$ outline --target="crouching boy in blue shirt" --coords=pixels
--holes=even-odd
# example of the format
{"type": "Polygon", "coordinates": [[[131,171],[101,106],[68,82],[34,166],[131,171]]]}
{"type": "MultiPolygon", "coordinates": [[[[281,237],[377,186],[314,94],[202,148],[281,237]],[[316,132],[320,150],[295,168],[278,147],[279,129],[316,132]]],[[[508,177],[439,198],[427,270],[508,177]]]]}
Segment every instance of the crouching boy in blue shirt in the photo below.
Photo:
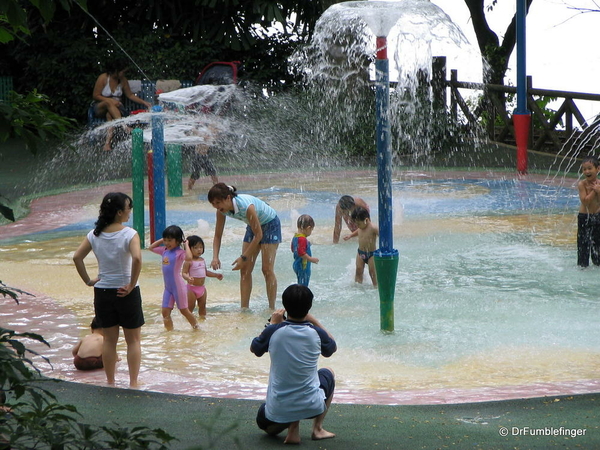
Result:
{"type": "Polygon", "coordinates": [[[271,325],[267,326],[259,336],[253,339],[250,350],[258,357],[269,351],[271,363],[266,402],[259,409],[256,420],[259,427],[270,435],[276,435],[288,428],[284,444],[300,444],[299,422],[303,419],[313,419],[312,440],[332,438],[336,435],[322,428],[324,419],[332,400],[335,387],[335,379],[333,371],[329,368],[317,369],[319,356],[330,357],[337,349],[336,342],[315,317],[308,313],[312,306],[313,295],[308,287],[295,284],[286,288],[282,295],[284,309],[276,310],[271,317],[271,325]],[[283,312],[287,312],[287,320],[283,312]]]}

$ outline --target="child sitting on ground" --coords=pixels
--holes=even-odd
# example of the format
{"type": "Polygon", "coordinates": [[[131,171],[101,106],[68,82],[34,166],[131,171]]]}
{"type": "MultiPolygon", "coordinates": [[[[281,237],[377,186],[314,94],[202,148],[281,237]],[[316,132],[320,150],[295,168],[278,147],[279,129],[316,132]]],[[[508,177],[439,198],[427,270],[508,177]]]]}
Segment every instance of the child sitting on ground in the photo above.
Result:
{"type": "Polygon", "coordinates": [[[293,269],[297,276],[298,284],[308,286],[311,274],[311,263],[318,263],[319,259],[312,256],[311,245],[307,238],[311,235],[316,223],[310,215],[304,214],[297,219],[297,232],[292,239],[291,248],[294,258],[293,269]]]}
{"type": "Polygon", "coordinates": [[[162,304],[162,314],[165,328],[170,332],[174,328],[171,313],[175,304],[176,304],[181,313],[188,321],[194,330],[199,328],[197,321],[194,316],[189,310],[188,305],[188,300],[186,283],[182,276],[182,267],[186,258],[186,252],[180,247],[184,240],[184,234],[180,227],[172,225],[163,230],[162,238],[151,244],[149,250],[162,256],[162,270],[165,287],[162,304]]]}
{"type": "Polygon", "coordinates": [[[351,215],[352,220],[356,223],[358,229],[351,234],[358,236],[358,251],[356,261],[356,265],[355,282],[362,284],[365,265],[368,265],[370,276],[374,287],[377,287],[377,277],[373,255],[376,249],[376,241],[379,233],[377,227],[371,221],[369,211],[361,207],[356,207],[353,211],[351,215]]]}
{"type": "Polygon", "coordinates": [[[103,369],[102,352],[103,344],[104,340],[102,330],[97,323],[96,318],[94,318],[91,323],[91,334],[84,336],[72,350],[72,354],[74,358],[73,362],[76,369],[84,371],[85,370],[103,369]]]}
{"type": "Polygon", "coordinates": [[[197,302],[198,306],[200,319],[205,319],[206,315],[206,308],[207,292],[204,285],[206,277],[213,277],[219,280],[223,280],[223,275],[218,273],[207,270],[205,260],[200,256],[204,253],[205,247],[203,240],[198,236],[193,235],[188,237],[185,243],[186,257],[183,267],[182,276],[188,283],[187,287],[188,301],[188,310],[193,313],[197,302]]]}

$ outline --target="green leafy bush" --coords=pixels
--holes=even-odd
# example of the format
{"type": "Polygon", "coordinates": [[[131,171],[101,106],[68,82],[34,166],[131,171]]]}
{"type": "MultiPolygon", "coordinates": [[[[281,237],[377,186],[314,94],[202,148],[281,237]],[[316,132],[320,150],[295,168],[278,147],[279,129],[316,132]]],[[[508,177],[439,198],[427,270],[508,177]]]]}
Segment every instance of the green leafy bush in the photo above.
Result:
{"type": "Polygon", "coordinates": [[[30,358],[37,356],[49,362],[46,358],[26,347],[22,340],[31,340],[49,346],[42,336],[34,333],[21,333],[0,327],[0,391],[5,412],[0,417],[0,448],[9,448],[14,450],[40,448],[55,450],[86,449],[151,449],[166,450],[170,441],[175,439],[163,430],[144,427],[127,428],[116,426],[95,427],[79,422],[80,415],[74,406],[60,404],[52,393],[42,386],[46,383],[54,383],[58,381],[42,377],[30,358]]]}
{"type": "Polygon", "coordinates": [[[51,140],[63,138],[68,131],[74,128],[75,121],[58,115],[45,106],[50,98],[34,90],[26,95],[22,95],[15,92],[10,93],[9,102],[0,102],[0,142],[4,142],[11,138],[19,138],[23,140],[31,151],[35,153],[39,146],[51,140]]]}

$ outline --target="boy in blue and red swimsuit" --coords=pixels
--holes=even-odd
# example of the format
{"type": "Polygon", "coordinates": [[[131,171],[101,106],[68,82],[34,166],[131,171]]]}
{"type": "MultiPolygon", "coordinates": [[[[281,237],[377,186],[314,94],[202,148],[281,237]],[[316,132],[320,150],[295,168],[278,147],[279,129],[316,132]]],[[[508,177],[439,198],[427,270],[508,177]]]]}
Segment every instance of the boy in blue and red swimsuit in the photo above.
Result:
{"type": "Polygon", "coordinates": [[[304,214],[299,217],[297,221],[297,227],[298,231],[294,236],[291,243],[291,250],[294,256],[293,269],[297,276],[298,284],[308,286],[311,274],[311,263],[318,263],[319,259],[312,256],[310,243],[307,238],[311,235],[315,225],[313,218],[309,215],[304,214]]]}

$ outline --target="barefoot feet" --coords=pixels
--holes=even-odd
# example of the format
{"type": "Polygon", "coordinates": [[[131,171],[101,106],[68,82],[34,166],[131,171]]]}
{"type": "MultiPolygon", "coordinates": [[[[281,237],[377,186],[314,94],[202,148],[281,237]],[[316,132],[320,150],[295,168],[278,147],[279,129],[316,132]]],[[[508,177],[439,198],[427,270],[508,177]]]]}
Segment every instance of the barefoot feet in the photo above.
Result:
{"type": "Polygon", "coordinates": [[[301,440],[299,430],[299,421],[290,424],[288,428],[288,432],[286,437],[284,441],[284,444],[300,444],[301,440]]]}
{"type": "Polygon", "coordinates": [[[313,429],[312,438],[314,440],[320,440],[333,438],[336,436],[335,433],[330,432],[322,428],[318,430],[313,429]]]}

